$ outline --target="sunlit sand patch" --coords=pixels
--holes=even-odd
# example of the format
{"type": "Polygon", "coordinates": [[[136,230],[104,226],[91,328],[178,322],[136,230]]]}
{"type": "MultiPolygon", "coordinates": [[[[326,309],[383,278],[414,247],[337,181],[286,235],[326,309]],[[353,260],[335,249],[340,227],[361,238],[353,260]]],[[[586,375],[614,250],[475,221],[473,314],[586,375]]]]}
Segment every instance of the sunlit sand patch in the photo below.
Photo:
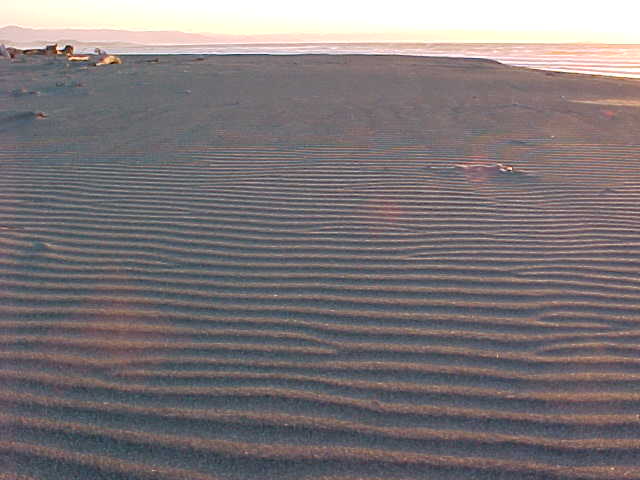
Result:
{"type": "Polygon", "coordinates": [[[569,100],[575,103],[593,104],[598,105],[619,106],[636,107],[640,107],[640,100],[620,99],[600,99],[596,100],[569,100]]]}

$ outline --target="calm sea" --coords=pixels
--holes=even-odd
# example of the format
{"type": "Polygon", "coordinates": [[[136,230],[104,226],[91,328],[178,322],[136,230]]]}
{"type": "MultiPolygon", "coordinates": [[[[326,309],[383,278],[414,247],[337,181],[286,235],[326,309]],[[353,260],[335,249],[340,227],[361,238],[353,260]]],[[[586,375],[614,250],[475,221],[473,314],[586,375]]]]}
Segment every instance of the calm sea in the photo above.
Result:
{"type": "Polygon", "coordinates": [[[110,51],[121,54],[313,54],[368,54],[469,57],[494,59],[506,64],[548,70],[640,78],[640,45],[570,44],[481,44],[443,43],[437,44],[407,43],[290,43],[288,44],[222,44],[200,45],[113,47],[110,51]]]}

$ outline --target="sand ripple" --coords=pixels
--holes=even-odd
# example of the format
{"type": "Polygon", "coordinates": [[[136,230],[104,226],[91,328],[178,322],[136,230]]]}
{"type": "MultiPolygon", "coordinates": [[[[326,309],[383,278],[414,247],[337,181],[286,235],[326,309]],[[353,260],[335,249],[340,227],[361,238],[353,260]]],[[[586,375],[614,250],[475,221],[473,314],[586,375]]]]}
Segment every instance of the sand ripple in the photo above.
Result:
{"type": "Polygon", "coordinates": [[[639,478],[640,328],[638,148],[625,146],[573,145],[535,146],[536,155],[517,164],[523,176],[477,176],[450,168],[461,159],[420,146],[379,147],[237,148],[191,147],[153,165],[105,155],[84,163],[61,155],[3,156],[0,202],[0,462],[9,478],[323,479],[496,478],[639,478]]]}

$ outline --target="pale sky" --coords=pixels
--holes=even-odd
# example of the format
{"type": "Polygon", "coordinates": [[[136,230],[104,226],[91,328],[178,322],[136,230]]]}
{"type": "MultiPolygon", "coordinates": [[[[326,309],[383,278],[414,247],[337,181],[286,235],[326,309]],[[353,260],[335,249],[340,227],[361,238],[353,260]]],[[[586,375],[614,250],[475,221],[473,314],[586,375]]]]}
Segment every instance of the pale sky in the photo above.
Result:
{"type": "Polygon", "coordinates": [[[336,0],[307,1],[301,0],[109,0],[105,1],[71,0],[29,0],[4,2],[0,16],[0,26],[11,24],[36,28],[110,28],[134,30],[176,30],[188,32],[232,34],[299,33],[383,33],[396,40],[420,40],[426,31],[456,31],[450,34],[460,41],[563,41],[627,43],[640,43],[640,0],[610,0],[597,2],[580,0],[388,0],[384,1],[336,0]]]}

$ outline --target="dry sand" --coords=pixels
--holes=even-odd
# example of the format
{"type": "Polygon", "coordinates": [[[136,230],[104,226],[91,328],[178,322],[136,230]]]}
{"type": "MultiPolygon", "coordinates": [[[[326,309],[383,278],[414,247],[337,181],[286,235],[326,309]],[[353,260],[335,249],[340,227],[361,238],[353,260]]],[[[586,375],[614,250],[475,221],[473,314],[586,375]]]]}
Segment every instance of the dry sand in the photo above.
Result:
{"type": "Polygon", "coordinates": [[[0,479],[300,479],[332,480],[640,478],[640,149],[638,139],[640,88],[639,81],[524,70],[481,60],[367,56],[165,56],[124,58],[124,65],[90,68],[46,58],[0,65],[0,479]],[[516,175],[453,165],[497,162],[515,167],[516,175]]]}

